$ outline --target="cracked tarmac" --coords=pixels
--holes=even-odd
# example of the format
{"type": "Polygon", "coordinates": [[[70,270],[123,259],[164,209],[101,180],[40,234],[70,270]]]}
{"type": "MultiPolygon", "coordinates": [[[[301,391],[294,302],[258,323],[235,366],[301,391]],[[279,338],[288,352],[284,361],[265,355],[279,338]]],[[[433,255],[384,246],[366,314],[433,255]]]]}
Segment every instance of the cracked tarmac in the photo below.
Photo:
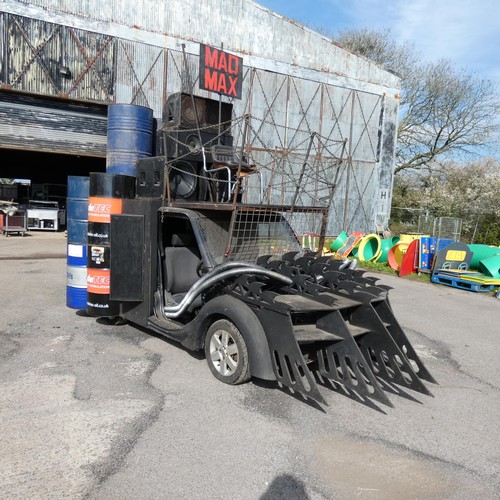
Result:
{"type": "Polygon", "coordinates": [[[387,408],[321,387],[329,406],[322,409],[291,396],[271,382],[256,381],[235,388],[219,383],[210,373],[203,358],[132,325],[112,326],[78,314],[65,306],[65,235],[34,235],[30,238],[8,238],[8,248],[0,240],[0,271],[3,309],[0,318],[0,478],[1,498],[198,498],[229,497],[245,499],[426,498],[500,498],[500,443],[498,425],[500,418],[500,329],[498,325],[500,301],[490,296],[384,276],[381,281],[395,288],[389,293],[395,313],[438,385],[426,384],[435,397],[389,387],[388,396],[396,408],[387,408]]]}

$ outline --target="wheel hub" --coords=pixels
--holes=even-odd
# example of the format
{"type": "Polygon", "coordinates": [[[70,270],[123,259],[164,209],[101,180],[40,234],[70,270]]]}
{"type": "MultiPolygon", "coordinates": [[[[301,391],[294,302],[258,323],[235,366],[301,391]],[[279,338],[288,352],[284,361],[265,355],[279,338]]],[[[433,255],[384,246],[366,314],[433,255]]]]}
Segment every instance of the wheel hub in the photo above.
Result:
{"type": "Polygon", "coordinates": [[[218,372],[224,375],[232,374],[236,368],[238,362],[237,355],[238,353],[233,338],[225,331],[223,330],[218,332],[212,337],[210,349],[212,353],[212,361],[218,372]]]}
{"type": "Polygon", "coordinates": [[[221,360],[225,360],[226,359],[228,355],[227,350],[225,346],[221,345],[218,349],[219,357],[220,355],[221,360]]]}

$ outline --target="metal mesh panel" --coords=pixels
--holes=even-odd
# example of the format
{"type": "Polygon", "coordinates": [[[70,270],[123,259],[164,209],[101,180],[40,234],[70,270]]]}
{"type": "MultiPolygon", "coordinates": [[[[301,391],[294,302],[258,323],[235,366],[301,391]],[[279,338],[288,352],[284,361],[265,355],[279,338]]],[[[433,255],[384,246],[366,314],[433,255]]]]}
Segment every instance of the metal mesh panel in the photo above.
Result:
{"type": "Polygon", "coordinates": [[[316,209],[292,211],[288,209],[254,208],[239,205],[234,212],[227,259],[255,263],[258,258],[265,255],[270,255],[278,257],[288,252],[298,252],[302,250],[300,239],[301,235],[305,233],[307,229],[319,232],[326,213],[326,210],[316,209]]]}
{"type": "Polygon", "coordinates": [[[200,228],[207,247],[214,258],[216,264],[220,264],[223,262],[226,251],[228,247],[229,235],[229,231],[231,223],[231,212],[227,211],[211,211],[209,214],[200,209],[200,212],[208,215],[199,219],[198,222],[200,228]]]}
{"type": "Polygon", "coordinates": [[[434,222],[434,230],[433,232],[437,239],[448,239],[454,241],[460,241],[462,223],[462,219],[457,218],[443,217],[437,217],[434,222]]]}
{"type": "Polygon", "coordinates": [[[436,221],[434,216],[427,213],[424,215],[420,215],[418,218],[418,227],[417,232],[423,234],[434,234],[434,229],[436,221]]]}

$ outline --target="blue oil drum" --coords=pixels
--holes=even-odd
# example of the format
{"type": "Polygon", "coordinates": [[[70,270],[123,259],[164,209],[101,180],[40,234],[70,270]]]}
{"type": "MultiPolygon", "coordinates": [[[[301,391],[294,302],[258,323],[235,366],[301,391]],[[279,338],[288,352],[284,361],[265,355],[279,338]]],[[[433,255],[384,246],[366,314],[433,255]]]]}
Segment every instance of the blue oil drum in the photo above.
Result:
{"type": "Polygon", "coordinates": [[[67,216],[67,274],[66,303],[67,307],[80,310],[85,310],[87,306],[87,239],[88,221],[89,177],[69,176],[68,181],[67,216]]]}
{"type": "Polygon", "coordinates": [[[110,174],[118,174],[136,176],[136,163],[137,159],[151,156],[153,147],[153,112],[151,108],[130,104],[115,104],[108,107],[107,147],[106,172],[110,174]]]}

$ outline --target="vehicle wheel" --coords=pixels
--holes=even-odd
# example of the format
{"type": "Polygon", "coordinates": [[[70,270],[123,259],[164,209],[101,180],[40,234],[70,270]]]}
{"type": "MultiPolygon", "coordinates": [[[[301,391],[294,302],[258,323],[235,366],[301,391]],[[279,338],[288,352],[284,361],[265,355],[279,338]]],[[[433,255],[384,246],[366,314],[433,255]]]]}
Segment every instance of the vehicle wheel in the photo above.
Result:
{"type": "Polygon", "coordinates": [[[221,319],[214,322],[208,330],[205,341],[205,353],[210,370],[217,379],[225,383],[232,385],[236,385],[248,381],[251,377],[249,369],[248,353],[246,345],[240,332],[236,326],[230,321],[226,319],[221,319]]]}

